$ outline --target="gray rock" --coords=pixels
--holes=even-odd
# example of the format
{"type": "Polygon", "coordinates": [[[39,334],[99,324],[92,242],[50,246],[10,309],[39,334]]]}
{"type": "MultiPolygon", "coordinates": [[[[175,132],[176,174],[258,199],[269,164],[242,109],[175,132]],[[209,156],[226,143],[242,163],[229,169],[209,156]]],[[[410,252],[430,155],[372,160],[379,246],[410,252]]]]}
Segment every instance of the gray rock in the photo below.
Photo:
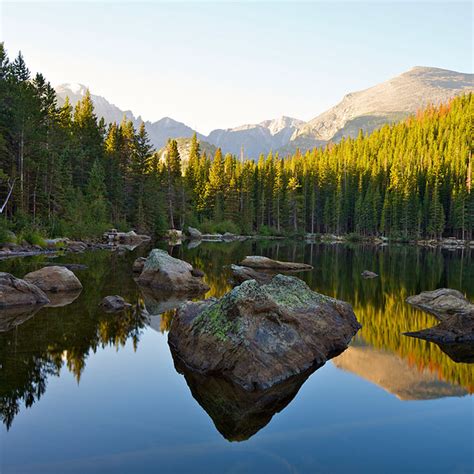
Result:
{"type": "Polygon", "coordinates": [[[271,280],[273,275],[266,273],[257,271],[251,268],[232,264],[230,267],[232,272],[232,278],[234,283],[238,285],[248,280],[254,280],[261,284],[269,283],[271,280]]]}
{"type": "Polygon", "coordinates": [[[266,257],[260,256],[247,256],[240,264],[241,266],[253,268],[262,269],[289,271],[305,270],[309,270],[313,268],[312,266],[307,264],[294,262],[285,262],[271,259],[266,257]]]}
{"type": "Polygon", "coordinates": [[[82,290],[82,284],[72,271],[62,266],[48,266],[38,270],[27,274],[24,278],[27,281],[37,286],[42,290],[48,292],[64,292],[82,290]]]}
{"type": "Polygon", "coordinates": [[[370,279],[378,277],[378,274],[377,274],[373,272],[368,270],[364,270],[361,274],[362,277],[366,279],[370,279]]]}
{"type": "Polygon", "coordinates": [[[46,294],[39,288],[35,285],[25,280],[19,279],[8,273],[0,272],[0,308],[8,308],[16,306],[24,306],[43,305],[50,302],[46,294]]]}
{"type": "Polygon", "coordinates": [[[104,308],[105,311],[113,312],[118,311],[122,311],[127,308],[131,307],[131,304],[127,303],[122,297],[117,295],[109,296],[104,298],[100,304],[100,306],[104,308]]]}
{"type": "Polygon", "coordinates": [[[136,259],[133,264],[132,271],[135,273],[141,273],[143,270],[146,259],[145,257],[140,257],[136,259]]]}
{"type": "Polygon", "coordinates": [[[190,226],[188,228],[188,233],[191,239],[194,240],[201,240],[202,238],[202,233],[197,229],[190,226]]]}
{"type": "Polygon", "coordinates": [[[171,325],[168,340],[174,356],[179,358],[191,369],[201,373],[221,376],[247,390],[263,390],[316,366],[322,365],[329,359],[343,351],[361,326],[358,322],[349,304],[314,292],[302,281],[294,277],[276,275],[268,285],[259,285],[255,280],[247,281],[232,290],[219,300],[211,299],[182,305],[177,311],[171,325]]]}
{"type": "Polygon", "coordinates": [[[458,314],[469,313],[474,314],[474,304],[467,300],[463,294],[460,291],[452,289],[441,288],[433,291],[426,291],[417,295],[411,296],[406,299],[407,303],[408,303],[433,314],[441,320],[451,314],[458,314]]]}
{"type": "Polygon", "coordinates": [[[140,285],[148,286],[157,289],[165,290],[183,294],[199,294],[208,291],[209,287],[203,282],[201,278],[192,274],[194,268],[189,263],[172,257],[165,251],[159,249],[153,249],[150,253],[146,261],[142,272],[137,280],[140,285]]]}

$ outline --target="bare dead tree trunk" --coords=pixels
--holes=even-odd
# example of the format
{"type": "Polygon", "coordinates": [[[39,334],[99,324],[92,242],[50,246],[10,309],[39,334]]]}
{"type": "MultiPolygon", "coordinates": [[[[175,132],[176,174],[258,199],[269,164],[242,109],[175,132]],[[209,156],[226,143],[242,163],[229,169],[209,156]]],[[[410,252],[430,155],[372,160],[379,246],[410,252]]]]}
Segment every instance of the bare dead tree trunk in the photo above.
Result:
{"type": "Polygon", "coordinates": [[[7,194],[7,196],[3,204],[0,208],[0,214],[2,214],[6,207],[13,191],[15,180],[11,180],[13,181],[9,181],[9,190],[7,194]]]}

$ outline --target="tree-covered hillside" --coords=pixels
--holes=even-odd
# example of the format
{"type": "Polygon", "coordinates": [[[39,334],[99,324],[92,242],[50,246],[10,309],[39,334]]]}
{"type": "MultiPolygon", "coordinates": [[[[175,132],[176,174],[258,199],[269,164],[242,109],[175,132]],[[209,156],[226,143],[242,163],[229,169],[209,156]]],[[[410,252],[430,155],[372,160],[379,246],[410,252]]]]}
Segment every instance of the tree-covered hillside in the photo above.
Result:
{"type": "Polygon", "coordinates": [[[68,102],[58,108],[54,90],[41,74],[31,77],[21,54],[11,63],[2,44],[0,45],[0,240],[8,235],[6,228],[22,233],[32,230],[52,236],[64,235],[81,237],[99,235],[108,225],[158,234],[167,228],[184,228],[191,225],[204,228],[249,233],[356,233],[362,235],[383,235],[400,238],[433,237],[452,235],[471,239],[474,222],[474,202],[471,190],[472,169],[471,130],[473,98],[471,94],[459,97],[439,107],[431,107],[402,122],[353,139],[343,139],[340,143],[285,157],[272,154],[260,157],[259,161],[241,161],[235,156],[222,154],[219,148],[213,157],[201,152],[197,138],[192,140],[187,167],[182,166],[176,141],[169,141],[166,153],[160,157],[152,148],[143,124],[136,131],[131,122],[107,124],[96,119],[89,93],[73,109],[68,102]]]}

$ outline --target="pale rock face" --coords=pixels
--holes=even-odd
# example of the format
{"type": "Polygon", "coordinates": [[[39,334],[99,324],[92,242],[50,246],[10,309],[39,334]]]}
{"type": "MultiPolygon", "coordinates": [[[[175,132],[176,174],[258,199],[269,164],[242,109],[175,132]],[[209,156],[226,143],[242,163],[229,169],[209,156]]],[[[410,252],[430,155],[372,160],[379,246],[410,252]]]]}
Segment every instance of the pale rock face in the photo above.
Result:
{"type": "Polygon", "coordinates": [[[82,290],[82,284],[72,271],[62,266],[48,266],[36,271],[28,273],[24,278],[26,281],[35,285],[43,291],[56,293],[82,290]]]}

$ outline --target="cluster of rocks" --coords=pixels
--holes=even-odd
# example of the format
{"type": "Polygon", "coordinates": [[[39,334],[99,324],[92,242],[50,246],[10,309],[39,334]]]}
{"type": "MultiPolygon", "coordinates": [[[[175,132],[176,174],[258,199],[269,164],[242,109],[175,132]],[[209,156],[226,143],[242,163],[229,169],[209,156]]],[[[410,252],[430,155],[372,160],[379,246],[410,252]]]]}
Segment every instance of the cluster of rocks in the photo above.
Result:
{"type": "Polygon", "coordinates": [[[188,233],[189,239],[197,241],[220,241],[224,242],[237,241],[241,241],[245,240],[249,238],[248,236],[237,235],[229,232],[226,232],[223,234],[218,233],[214,234],[208,234],[202,233],[197,229],[192,227],[188,227],[188,233]]]}
{"type": "Polygon", "coordinates": [[[432,291],[428,291],[406,298],[408,303],[432,314],[438,319],[439,325],[418,331],[405,333],[405,335],[437,343],[443,351],[456,361],[461,362],[474,362],[474,304],[468,300],[461,292],[451,289],[442,288],[432,291]]]}
{"type": "Polygon", "coordinates": [[[151,239],[151,237],[147,235],[139,234],[132,230],[128,232],[120,232],[115,229],[112,229],[104,233],[103,237],[106,242],[113,245],[137,246],[145,242],[149,242],[151,239]]]}
{"type": "Polygon", "coordinates": [[[8,273],[0,272],[0,319],[4,323],[7,318],[9,324],[0,324],[1,327],[10,328],[24,320],[23,315],[32,309],[36,310],[45,305],[52,306],[62,306],[71,302],[79,295],[82,289],[82,284],[72,271],[62,266],[49,266],[27,274],[22,280],[8,273]]]}
{"type": "Polygon", "coordinates": [[[448,237],[450,238],[439,239],[417,240],[416,244],[420,246],[435,248],[433,247],[438,247],[445,248],[449,250],[453,250],[462,249],[467,247],[474,248],[474,240],[468,240],[458,239],[454,237],[448,237]]]}

